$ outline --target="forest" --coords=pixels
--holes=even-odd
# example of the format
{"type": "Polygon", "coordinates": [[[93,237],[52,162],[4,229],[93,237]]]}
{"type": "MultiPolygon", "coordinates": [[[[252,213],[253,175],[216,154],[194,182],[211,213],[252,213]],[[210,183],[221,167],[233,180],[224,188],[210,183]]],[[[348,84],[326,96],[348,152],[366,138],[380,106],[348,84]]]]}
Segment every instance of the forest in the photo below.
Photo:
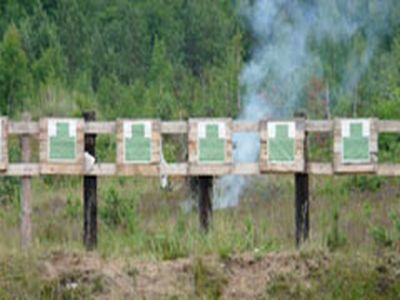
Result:
{"type": "MultiPolygon", "coordinates": [[[[0,113],[16,118],[22,111],[31,111],[35,117],[46,115],[79,115],[82,110],[96,110],[100,119],[113,119],[117,117],[156,117],[162,119],[185,119],[198,116],[219,116],[238,117],[246,99],[242,97],[244,88],[240,83],[240,75],[245,64],[250,60],[259,41],[257,35],[248,23],[252,21],[241,12],[254,1],[217,0],[190,1],[186,0],[108,1],[104,0],[16,1],[3,0],[0,4],[0,37],[0,113]]],[[[326,117],[324,106],[329,99],[329,108],[333,116],[374,116],[380,118],[395,118],[399,116],[399,67],[400,61],[399,4],[396,0],[343,1],[337,0],[335,5],[339,16],[347,13],[349,18],[360,18],[363,23],[349,36],[342,40],[328,35],[322,39],[309,38],[307,48],[318,55],[321,67],[312,71],[298,93],[296,107],[306,109],[312,117],[326,117]],[[368,62],[359,78],[349,88],[344,85],[347,69],[352,68],[357,69],[368,54],[368,62]],[[382,2],[388,8],[383,21],[374,20],[374,4],[382,2]],[[370,51],[370,31],[375,31],[374,48],[370,51]],[[370,10],[371,19],[361,19],[370,10]]],[[[310,5],[311,0],[298,0],[310,5]]],[[[291,112],[281,112],[287,115],[291,112]]]]}
{"type": "MultiPolygon", "coordinates": [[[[0,115],[18,121],[28,111],[34,122],[45,116],[82,118],[82,112],[95,111],[97,121],[113,121],[120,118],[153,118],[163,120],[185,120],[198,117],[227,117],[237,120],[256,121],[266,118],[292,118],[295,113],[304,112],[309,119],[360,118],[378,118],[382,120],[400,120],[400,0],[41,0],[0,0],[0,115]]],[[[272,175],[215,179],[214,182],[228,182],[239,201],[233,207],[213,210],[209,233],[199,230],[197,200],[186,178],[169,178],[167,188],[160,188],[160,178],[146,178],[138,176],[102,177],[98,179],[98,245],[95,251],[87,252],[82,243],[83,207],[82,178],[78,176],[37,176],[32,179],[32,242],[29,249],[21,249],[21,178],[0,177],[0,299],[400,299],[400,241],[399,178],[371,176],[310,176],[310,239],[299,249],[294,246],[294,175],[272,175]]],[[[400,135],[391,133],[379,135],[379,162],[400,162],[400,135]]],[[[310,134],[310,158],[326,162],[331,160],[332,139],[310,134]]],[[[114,163],[116,138],[104,135],[97,137],[96,160],[114,163]]],[[[163,154],[168,162],[186,159],[178,156],[186,140],[170,136],[163,140],[163,154]]],[[[21,161],[19,138],[12,137],[8,140],[10,162],[21,161]]],[[[34,141],[32,151],[37,163],[38,145],[34,141]]]]}

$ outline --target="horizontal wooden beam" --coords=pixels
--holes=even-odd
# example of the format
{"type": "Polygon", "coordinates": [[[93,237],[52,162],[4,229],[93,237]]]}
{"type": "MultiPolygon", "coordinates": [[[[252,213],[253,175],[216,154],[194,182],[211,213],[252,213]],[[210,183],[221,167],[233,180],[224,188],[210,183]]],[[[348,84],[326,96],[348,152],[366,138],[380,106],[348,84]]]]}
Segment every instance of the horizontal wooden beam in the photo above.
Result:
{"type": "Polygon", "coordinates": [[[334,175],[332,163],[309,162],[307,165],[307,173],[313,175],[334,175]]]}
{"type": "Polygon", "coordinates": [[[187,122],[183,121],[169,121],[165,122],[162,122],[161,125],[161,133],[168,134],[184,134],[188,132],[188,126],[187,122]]]}
{"type": "Polygon", "coordinates": [[[259,122],[240,121],[234,121],[233,124],[233,132],[239,133],[240,132],[250,132],[248,133],[254,132],[258,132],[259,130],[259,122]]]}
{"type": "Polygon", "coordinates": [[[377,168],[377,175],[382,176],[400,176],[400,164],[379,164],[377,168]]]}
{"type": "MultiPolygon", "coordinates": [[[[84,129],[85,133],[90,134],[115,134],[116,122],[112,121],[97,121],[95,122],[86,122],[84,129]]],[[[9,134],[19,135],[26,134],[30,134],[34,135],[39,133],[39,126],[38,122],[9,121],[9,134]]],[[[161,133],[166,134],[186,134],[188,131],[188,123],[185,121],[163,121],[161,124],[161,133]]],[[[305,130],[308,132],[333,132],[333,120],[306,120],[305,125],[306,123],[305,130]]],[[[259,131],[259,122],[255,121],[233,121],[233,132],[258,133],[259,131]]],[[[377,122],[377,128],[378,132],[396,133],[400,133],[400,121],[392,120],[382,120],[377,122]]]]}
{"type": "Polygon", "coordinates": [[[90,134],[114,134],[115,132],[116,126],[116,122],[97,122],[91,121],[93,122],[85,122],[85,127],[84,129],[85,133],[90,134]]]}
{"type": "MultiPolygon", "coordinates": [[[[355,165],[353,170],[346,171],[346,173],[335,173],[331,163],[309,162],[306,167],[306,172],[311,175],[352,175],[369,173],[355,165]]],[[[40,176],[40,163],[10,163],[6,171],[0,172],[0,176],[40,176]]],[[[259,163],[241,163],[239,164],[233,164],[231,168],[226,171],[226,165],[223,166],[225,170],[224,172],[218,172],[218,166],[212,166],[217,170],[214,175],[216,176],[229,175],[260,175],[259,163]]],[[[189,168],[189,164],[185,162],[166,164],[160,166],[160,175],[177,176],[190,176],[189,168]]],[[[112,163],[98,163],[93,166],[91,170],[79,175],[110,176],[118,176],[116,164],[112,163]]],[[[376,172],[369,174],[381,176],[400,176],[400,164],[391,164],[386,163],[376,165],[376,172]]],[[[209,172],[209,167],[203,166],[209,172]]],[[[159,174],[155,174],[154,176],[159,176],[159,174]]]]}
{"type": "Polygon", "coordinates": [[[28,134],[34,135],[39,133],[39,126],[38,122],[15,122],[11,121],[8,126],[8,130],[9,134],[13,134],[17,135],[28,134]]]}
{"type": "Polygon", "coordinates": [[[308,132],[332,132],[333,130],[333,121],[329,120],[306,120],[306,125],[305,130],[308,132]]]}
{"type": "Polygon", "coordinates": [[[387,120],[377,121],[377,130],[378,132],[397,133],[397,132],[400,133],[400,121],[387,120]]]}

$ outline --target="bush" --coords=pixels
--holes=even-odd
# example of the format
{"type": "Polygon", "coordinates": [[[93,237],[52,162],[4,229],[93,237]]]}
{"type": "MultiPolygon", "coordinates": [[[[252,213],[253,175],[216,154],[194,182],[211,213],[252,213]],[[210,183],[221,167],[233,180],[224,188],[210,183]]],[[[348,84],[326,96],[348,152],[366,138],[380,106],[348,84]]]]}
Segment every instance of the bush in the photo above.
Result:
{"type": "Polygon", "coordinates": [[[99,213],[101,220],[107,225],[114,228],[118,227],[132,231],[136,228],[137,218],[137,203],[136,198],[134,194],[130,194],[129,196],[123,196],[115,187],[110,187],[102,198],[102,205],[100,206],[99,213]]]}

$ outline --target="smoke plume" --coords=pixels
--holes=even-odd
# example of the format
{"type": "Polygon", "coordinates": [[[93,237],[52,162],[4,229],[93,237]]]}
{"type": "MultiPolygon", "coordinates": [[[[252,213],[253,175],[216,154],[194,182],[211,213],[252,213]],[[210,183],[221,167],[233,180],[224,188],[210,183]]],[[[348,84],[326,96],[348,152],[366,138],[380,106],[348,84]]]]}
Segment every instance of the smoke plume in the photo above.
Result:
{"type": "MultiPolygon", "coordinates": [[[[304,106],[304,94],[311,78],[316,77],[323,81],[332,77],[332,72],[339,73],[336,85],[329,87],[329,81],[325,86],[335,93],[335,98],[346,97],[351,99],[361,77],[368,65],[384,35],[389,32],[388,16],[396,0],[258,0],[241,2],[239,12],[250,29],[254,40],[254,47],[249,60],[242,71],[240,80],[243,90],[244,107],[238,119],[256,121],[266,117],[277,118],[291,117],[295,109],[304,106]]],[[[225,176],[217,182],[213,205],[217,208],[236,206],[247,183],[247,178],[239,176],[225,176]]],[[[234,136],[234,162],[253,162],[258,160],[259,152],[259,135],[240,134],[234,136]]]]}

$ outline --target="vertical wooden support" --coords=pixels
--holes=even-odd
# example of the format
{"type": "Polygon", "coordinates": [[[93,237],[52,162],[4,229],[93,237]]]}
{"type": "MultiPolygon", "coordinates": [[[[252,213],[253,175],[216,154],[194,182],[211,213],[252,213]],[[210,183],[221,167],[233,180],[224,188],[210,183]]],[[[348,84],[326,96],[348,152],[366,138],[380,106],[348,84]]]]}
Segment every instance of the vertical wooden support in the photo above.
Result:
{"type": "MultiPolygon", "coordinates": [[[[31,219],[31,201],[32,195],[31,180],[31,176],[23,176],[21,180],[21,210],[22,208],[21,217],[21,245],[24,250],[30,247],[32,238],[31,236],[32,232],[31,219]]],[[[22,153],[22,162],[26,163],[30,162],[31,158],[31,138],[29,134],[24,134],[20,137],[20,141],[22,153]]],[[[22,119],[25,123],[31,121],[31,117],[29,113],[24,113],[22,119]]]]}
{"type": "MultiPolygon", "coordinates": [[[[84,239],[84,244],[87,250],[91,250],[95,248],[97,244],[97,176],[86,176],[85,174],[84,179],[84,234],[83,241],[84,239]]],[[[87,152],[95,158],[95,152],[96,134],[86,134],[84,139],[85,145],[85,152],[87,152]]],[[[93,121],[96,119],[95,112],[86,112],[82,114],[86,122],[87,121],[93,121]]]]}
{"type": "MultiPolygon", "coordinates": [[[[296,172],[295,175],[295,237],[296,247],[299,247],[303,241],[307,240],[309,236],[309,176],[307,172],[308,151],[307,144],[308,139],[307,132],[305,132],[304,141],[304,160],[305,168],[303,172],[296,172]]],[[[306,114],[302,113],[298,113],[294,115],[297,118],[306,118],[306,114]]]]}
{"type": "Polygon", "coordinates": [[[205,232],[208,232],[210,223],[210,220],[212,216],[212,203],[211,194],[213,182],[212,176],[199,176],[199,205],[198,209],[199,213],[200,228],[205,232]]]}

